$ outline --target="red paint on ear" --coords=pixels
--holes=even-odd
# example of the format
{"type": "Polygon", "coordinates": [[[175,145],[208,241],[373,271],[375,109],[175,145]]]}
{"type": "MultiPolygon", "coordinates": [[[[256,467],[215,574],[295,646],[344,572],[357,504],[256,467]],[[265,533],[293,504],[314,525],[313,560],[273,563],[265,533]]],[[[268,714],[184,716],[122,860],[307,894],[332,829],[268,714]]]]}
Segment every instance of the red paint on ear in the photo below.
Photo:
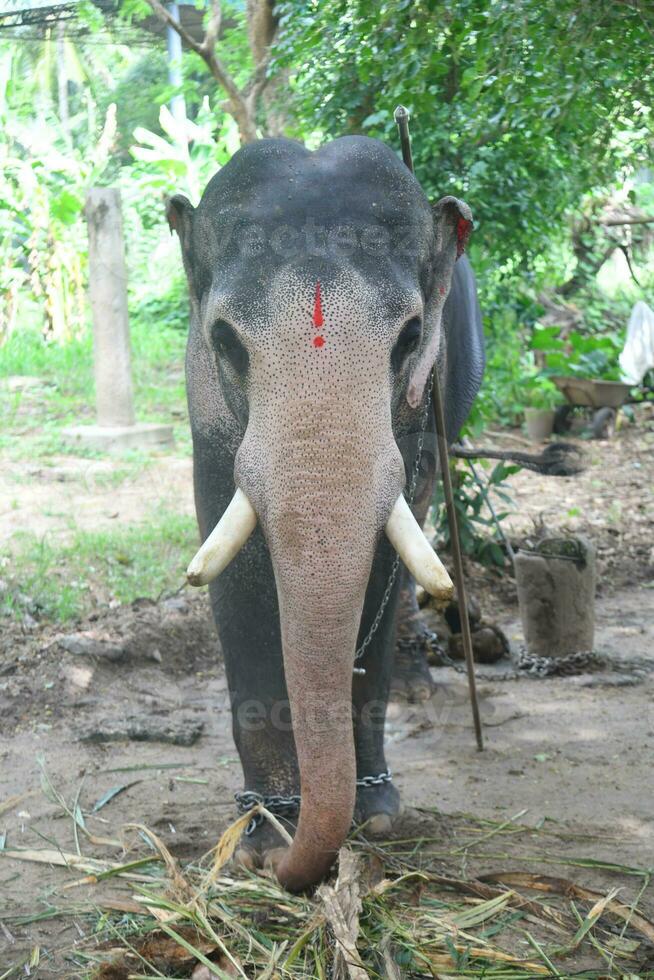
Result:
{"type": "Polygon", "coordinates": [[[314,347],[319,348],[323,346],[325,342],[325,340],[323,336],[319,335],[315,337],[314,336],[313,343],[314,347]]]}
{"type": "Polygon", "coordinates": [[[441,296],[444,296],[446,292],[446,290],[444,286],[442,285],[440,286],[439,287],[439,292],[441,296]]]}
{"type": "Polygon", "coordinates": [[[322,326],[324,322],[321,303],[321,296],[320,283],[318,280],[316,287],[313,316],[313,323],[316,328],[318,328],[322,326]]]}
{"type": "Polygon", "coordinates": [[[472,226],[472,222],[460,216],[457,223],[457,253],[456,258],[458,259],[465,250],[467,242],[472,226]]]}

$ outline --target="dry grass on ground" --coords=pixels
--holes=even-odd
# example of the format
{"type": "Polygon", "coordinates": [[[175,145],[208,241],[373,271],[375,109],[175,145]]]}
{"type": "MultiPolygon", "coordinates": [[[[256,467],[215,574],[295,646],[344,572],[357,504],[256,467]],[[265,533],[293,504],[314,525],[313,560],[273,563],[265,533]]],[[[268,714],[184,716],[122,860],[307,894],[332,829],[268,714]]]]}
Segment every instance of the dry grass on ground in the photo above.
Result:
{"type": "MultiPolygon", "coordinates": [[[[464,815],[445,817],[436,812],[414,811],[394,839],[375,844],[358,832],[340,853],[337,872],[310,897],[290,895],[265,873],[235,872],[228,863],[249,817],[240,817],[206,856],[183,867],[156,834],[140,825],[127,825],[101,840],[90,833],[79,810],[59,796],[62,814],[74,823],[77,854],[46,846],[39,850],[5,851],[1,859],[20,869],[20,862],[44,862],[61,867],[61,879],[45,908],[14,923],[4,916],[1,929],[10,940],[12,927],[48,916],[77,926],[72,943],[58,951],[70,972],[49,972],[50,955],[36,947],[6,966],[1,977],[91,977],[95,980],[149,980],[161,977],[208,979],[212,977],[334,977],[361,980],[366,977],[486,977],[495,980],[523,980],[540,977],[654,977],[654,924],[638,909],[654,870],[611,864],[568,855],[557,858],[557,845],[577,836],[580,855],[591,842],[564,830],[521,826],[521,813],[500,823],[464,815]],[[615,878],[615,887],[600,893],[564,878],[562,865],[591,868],[596,864],[615,878]],[[88,856],[112,848],[121,856],[108,859],[88,856]],[[490,860],[496,869],[501,855],[505,871],[484,872],[490,860]],[[527,870],[540,862],[547,874],[527,870]]],[[[57,792],[45,775],[45,789],[57,801],[57,792]]]]}

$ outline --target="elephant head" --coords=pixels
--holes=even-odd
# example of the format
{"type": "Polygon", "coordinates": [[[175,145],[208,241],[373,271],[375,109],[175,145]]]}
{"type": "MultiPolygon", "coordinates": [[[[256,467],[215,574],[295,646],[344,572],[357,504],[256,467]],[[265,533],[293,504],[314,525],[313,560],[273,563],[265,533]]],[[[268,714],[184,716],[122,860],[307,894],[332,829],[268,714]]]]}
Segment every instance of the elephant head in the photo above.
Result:
{"type": "Polygon", "coordinates": [[[355,794],[355,767],[351,714],[353,660],[365,594],[378,541],[385,532],[413,574],[432,594],[450,596],[452,584],[404,501],[405,466],[396,435],[421,417],[425,386],[440,349],[442,313],[455,265],[472,224],[467,205],[449,196],[432,208],[416,180],[387,146],[365,137],[345,137],[312,152],[292,140],[265,140],[245,146],[209,183],[197,209],[179,195],[169,201],[167,220],[180,237],[193,310],[187,372],[197,390],[194,424],[233,444],[235,494],[229,507],[188,568],[191,583],[204,584],[220,573],[259,523],[270,551],[278,595],[284,662],[301,778],[302,807],[295,840],[276,869],[281,882],[297,890],[324,876],[351,825],[355,794]]]}

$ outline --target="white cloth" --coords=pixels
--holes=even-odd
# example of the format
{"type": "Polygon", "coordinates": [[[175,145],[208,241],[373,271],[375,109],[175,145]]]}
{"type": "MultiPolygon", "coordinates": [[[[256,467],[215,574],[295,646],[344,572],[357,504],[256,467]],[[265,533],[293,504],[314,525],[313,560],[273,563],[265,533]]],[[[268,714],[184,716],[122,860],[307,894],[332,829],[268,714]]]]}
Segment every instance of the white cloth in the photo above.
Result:
{"type": "Polygon", "coordinates": [[[640,384],[646,372],[654,367],[654,312],[644,301],[637,301],[633,308],[628,322],[626,342],[619,358],[620,367],[625,380],[629,384],[636,385],[640,384]]]}

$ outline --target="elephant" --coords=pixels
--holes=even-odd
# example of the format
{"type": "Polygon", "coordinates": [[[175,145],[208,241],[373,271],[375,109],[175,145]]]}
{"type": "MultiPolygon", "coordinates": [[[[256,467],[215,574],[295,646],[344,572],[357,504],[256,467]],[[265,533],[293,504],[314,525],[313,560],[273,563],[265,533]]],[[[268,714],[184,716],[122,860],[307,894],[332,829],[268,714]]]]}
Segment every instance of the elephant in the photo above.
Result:
{"type": "Polygon", "coordinates": [[[384,756],[384,730],[400,592],[411,591],[414,578],[442,599],[451,594],[451,582],[421,530],[435,477],[436,459],[430,378],[435,365],[445,392],[448,440],[458,433],[480,385],[484,366],[483,334],[473,271],[463,251],[473,223],[468,205],[449,195],[432,207],[418,182],[388,145],[368,137],[348,135],[311,150],[291,139],[264,139],[245,145],[211,178],[197,207],[177,193],[167,203],[168,224],[179,237],[190,297],[190,323],[186,359],[187,392],[193,443],[194,494],[202,547],[189,566],[189,581],[210,584],[210,600],[223,653],[231,704],[233,735],[243,769],[244,791],[236,796],[242,812],[258,801],[286,820],[295,833],[289,848],[269,822],[253,819],[237,857],[249,867],[267,865],[290,891],[310,889],[327,874],[355,819],[385,830],[400,811],[400,801],[384,756]]]}

